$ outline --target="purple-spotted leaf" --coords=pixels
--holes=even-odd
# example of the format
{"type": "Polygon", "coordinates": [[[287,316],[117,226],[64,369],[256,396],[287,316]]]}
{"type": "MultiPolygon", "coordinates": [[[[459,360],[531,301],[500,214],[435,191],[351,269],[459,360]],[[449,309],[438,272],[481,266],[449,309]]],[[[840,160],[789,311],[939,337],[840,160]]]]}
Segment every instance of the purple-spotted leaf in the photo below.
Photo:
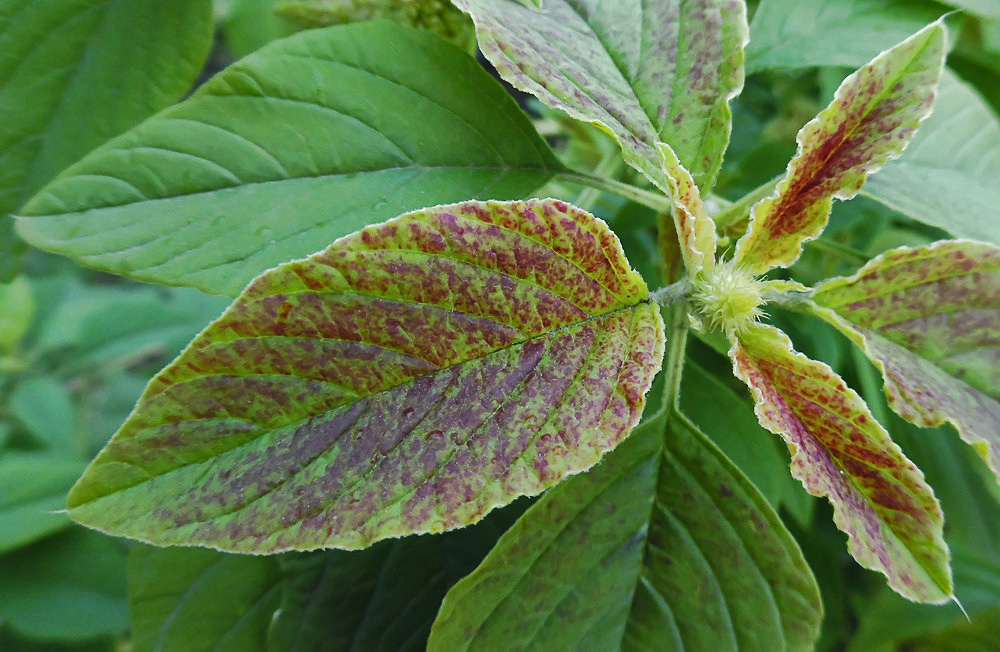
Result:
{"type": "Polygon", "coordinates": [[[90,527],[159,544],[200,544],[233,551],[260,552],[324,547],[359,548],[383,538],[462,527],[521,495],[536,494],[570,474],[586,470],[620,442],[639,419],[650,382],[662,362],[663,323],[642,279],[630,269],[616,237],[600,219],[555,199],[524,202],[467,202],[416,211],[347,236],[311,258],[282,265],[259,276],[221,317],[202,332],[174,363],[153,379],[133,413],[69,494],[70,516],[90,527]]]}
{"type": "Polygon", "coordinates": [[[801,129],[797,136],[798,150],[773,194],[753,207],[748,231],[737,244],[735,257],[747,268],[756,273],[762,273],[771,267],[792,265],[800,255],[803,242],[817,237],[826,226],[834,198],[845,200],[853,197],[860,191],[868,174],[876,171],[903,151],[920,122],[930,113],[945,57],[947,35],[943,23],[937,22],[923,29],[898,45],[880,54],[844,80],[830,105],[801,129]]]}
{"type": "Polygon", "coordinates": [[[482,51],[506,81],[574,117],[602,127],[618,139],[627,162],[641,171],[665,192],[668,188],[655,143],[667,141],[704,191],[713,184],[730,137],[730,101],[743,86],[743,48],[748,40],[745,3],[740,0],[619,0],[611,3],[592,0],[546,0],[535,5],[511,0],[455,0],[455,4],[473,16],[482,51]]]}
{"type": "Polygon", "coordinates": [[[664,143],[657,143],[672,205],[673,225],[665,223],[670,217],[661,213],[659,229],[661,257],[668,263],[673,260],[677,246],[674,239],[679,243],[681,255],[689,275],[693,276],[703,270],[710,271],[714,267],[717,238],[714,222],[707,212],[696,184],[689,171],[682,166],[672,148],[664,143]]]}
{"type": "Polygon", "coordinates": [[[951,421],[965,441],[973,445],[1000,478],[1000,247],[969,241],[943,241],[928,246],[893,250],[876,257],[850,278],[831,279],[820,284],[814,292],[815,312],[853,339],[883,373],[889,405],[904,418],[924,428],[951,421]]]}
{"type": "Polygon", "coordinates": [[[788,337],[771,326],[757,325],[730,349],[736,375],[750,386],[761,425],[782,436],[790,449],[792,474],[815,496],[826,497],[833,504],[835,524],[848,535],[848,550],[862,566],[884,573],[891,588],[912,601],[939,603],[948,600],[952,593],[948,550],[942,536],[943,517],[938,502],[920,470],[907,458],[873,417],[864,402],[830,367],[793,351],[788,337]]]}

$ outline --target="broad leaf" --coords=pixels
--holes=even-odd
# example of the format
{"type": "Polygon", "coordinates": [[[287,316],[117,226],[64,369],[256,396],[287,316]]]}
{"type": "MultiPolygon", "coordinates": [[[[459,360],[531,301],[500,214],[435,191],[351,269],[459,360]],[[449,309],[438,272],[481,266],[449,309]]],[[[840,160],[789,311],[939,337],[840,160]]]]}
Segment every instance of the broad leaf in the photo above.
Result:
{"type": "Polygon", "coordinates": [[[195,80],[211,47],[213,35],[211,0],[5,0],[0,5],[0,122],[0,215],[14,210],[53,176],[98,145],[181,98],[195,80]]]}
{"type": "Polygon", "coordinates": [[[730,122],[729,100],[739,92],[743,83],[743,49],[748,37],[744,2],[735,0],[622,0],[604,3],[593,0],[546,0],[536,5],[508,0],[455,0],[456,5],[473,15],[481,50],[507,82],[578,119],[598,125],[613,135],[622,147],[626,160],[666,192],[667,187],[656,146],[658,140],[669,144],[703,190],[709,189],[715,179],[729,138],[730,122]]]}
{"type": "Polygon", "coordinates": [[[1000,284],[1000,249],[991,245],[966,241],[943,241],[924,247],[895,249],[877,257],[851,277],[832,279],[818,285],[812,298],[820,308],[813,311],[846,333],[882,371],[890,406],[905,419],[925,427],[951,422],[965,441],[973,445],[1000,478],[1000,284]]]}
{"type": "Polygon", "coordinates": [[[39,641],[77,642],[82,639],[124,634],[128,627],[125,569],[125,546],[119,541],[76,527],[70,530],[0,557],[0,576],[2,583],[0,594],[0,619],[5,630],[39,641]]]}
{"type": "Polygon", "coordinates": [[[795,68],[831,65],[857,67],[940,17],[944,10],[938,3],[927,0],[762,0],[755,13],[750,28],[750,43],[746,49],[747,73],[770,68],[795,68]]]}
{"type": "Polygon", "coordinates": [[[50,455],[8,452],[0,456],[0,553],[5,553],[52,534],[69,526],[71,522],[62,511],[66,494],[84,467],[84,462],[55,458],[50,455]]]}
{"type": "Polygon", "coordinates": [[[261,552],[322,547],[359,548],[381,538],[462,527],[519,496],[538,493],[570,474],[585,470],[623,439],[640,417],[646,392],[663,356],[663,323],[640,277],[629,269],[618,241],[602,221],[555,199],[524,202],[468,202],[414,212],[342,239],[308,259],[283,265],[261,276],[165,370],[152,380],[136,409],[70,494],[71,517],[99,529],[162,544],[203,544],[227,550],[261,552]]]}
{"type": "Polygon", "coordinates": [[[812,495],[828,498],[834,507],[834,523],[848,535],[848,549],[862,566],[883,573],[894,590],[916,602],[943,602],[950,598],[952,591],[947,548],[942,538],[942,513],[935,497],[920,471],[906,457],[870,413],[864,402],[831,368],[793,351],[788,337],[771,326],[759,325],[734,345],[730,353],[736,374],[751,388],[760,425],[782,436],[790,448],[792,473],[812,495]]]}
{"type": "Polygon", "coordinates": [[[526,195],[562,167],[516,104],[473,59],[432,35],[388,23],[367,23],[306,32],[274,43],[223,71],[189,98],[90,154],[47,187],[25,207],[17,230],[34,246],[70,256],[84,264],[147,281],[196,287],[210,292],[234,296],[259,272],[290,259],[303,257],[364,226],[422,206],[472,197],[511,198],[526,195]]]}
{"type": "Polygon", "coordinates": [[[748,231],[737,244],[735,258],[752,271],[760,274],[773,266],[790,266],[800,255],[803,242],[817,237],[826,226],[833,199],[850,199],[861,189],[867,175],[900,154],[921,120],[929,114],[945,57],[946,33],[942,23],[935,23],[877,57],[844,80],[830,105],[801,129],[797,137],[798,150],[773,194],[754,206],[748,231]]]}
{"type": "Polygon", "coordinates": [[[771,508],[739,471],[701,434],[677,420],[668,428],[665,415],[642,424],[620,448],[608,456],[598,467],[551,490],[508,531],[476,571],[456,585],[444,601],[427,649],[434,650],[497,649],[579,649],[808,650],[817,638],[821,611],[818,592],[797,546],[771,508]]]}
{"type": "Polygon", "coordinates": [[[898,159],[889,163],[864,186],[863,193],[919,221],[939,227],[958,237],[977,239],[1000,244],[1000,182],[1000,119],[975,91],[946,70],[942,78],[934,112],[921,126],[905,153],[898,159]]]}
{"type": "Polygon", "coordinates": [[[673,241],[676,236],[687,273],[692,276],[702,271],[710,271],[714,268],[717,239],[714,221],[709,217],[702,200],[698,188],[690,174],[679,162],[670,146],[663,143],[656,143],[661,159],[662,169],[666,178],[667,188],[673,207],[671,213],[673,225],[666,223],[670,216],[660,215],[659,229],[661,256],[669,269],[676,252],[677,245],[673,241]]]}
{"type": "Polygon", "coordinates": [[[499,510],[474,526],[432,537],[411,537],[383,542],[363,551],[329,551],[304,555],[288,555],[281,558],[284,578],[282,601],[269,629],[268,647],[275,652],[291,650],[383,650],[421,652],[426,649],[427,638],[442,599],[452,585],[474,569],[492,547],[500,535],[524,509],[514,504],[509,510],[499,510]]]}
{"type": "Polygon", "coordinates": [[[43,376],[34,378],[27,378],[18,383],[7,397],[7,409],[10,415],[17,419],[26,430],[40,442],[44,443],[53,454],[72,457],[82,452],[76,447],[77,437],[77,423],[75,406],[69,389],[65,383],[50,377],[43,376]]]}
{"type": "Polygon", "coordinates": [[[263,650],[270,621],[280,602],[282,576],[277,558],[230,555],[208,550],[136,546],[131,550],[128,560],[128,594],[132,628],[132,643],[137,650],[233,651],[263,650]]]}

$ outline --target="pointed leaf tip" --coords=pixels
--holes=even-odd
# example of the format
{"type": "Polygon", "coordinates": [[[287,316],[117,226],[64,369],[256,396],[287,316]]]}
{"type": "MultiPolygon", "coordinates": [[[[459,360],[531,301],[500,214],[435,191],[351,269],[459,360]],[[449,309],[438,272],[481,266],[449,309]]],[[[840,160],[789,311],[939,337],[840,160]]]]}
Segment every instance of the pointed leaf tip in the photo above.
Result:
{"type": "Polygon", "coordinates": [[[731,348],[735,374],[751,388],[760,424],[784,438],[792,454],[791,472],[812,495],[824,496],[833,504],[835,524],[848,535],[848,550],[862,566],[883,573],[894,590],[912,601],[936,603],[947,601],[953,595],[948,549],[942,537],[943,517],[938,502],[920,470],[908,460],[873,417],[862,399],[827,365],[809,359],[793,350],[789,338],[771,326],[759,325],[731,348]]]}
{"type": "Polygon", "coordinates": [[[309,259],[286,264],[263,274],[167,368],[152,380],[134,412],[68,496],[71,517],[92,527],[162,545],[197,544],[235,551],[260,553],[322,547],[358,548],[382,538],[461,527],[519,496],[538,493],[570,474],[583,471],[617,445],[638,421],[663,353],[663,322],[641,278],[630,269],[616,237],[603,221],[555,199],[521,202],[467,202],[416,211],[343,238],[309,259]]]}
{"type": "Polygon", "coordinates": [[[865,183],[866,177],[900,154],[909,142],[918,125],[930,113],[946,55],[946,28],[939,20],[876,57],[844,80],[830,105],[801,129],[797,137],[798,150],[773,194],[753,207],[749,229],[737,243],[735,257],[755,273],[762,273],[773,267],[787,267],[798,259],[805,241],[816,238],[825,228],[834,198],[845,200],[854,197],[865,183]]]}

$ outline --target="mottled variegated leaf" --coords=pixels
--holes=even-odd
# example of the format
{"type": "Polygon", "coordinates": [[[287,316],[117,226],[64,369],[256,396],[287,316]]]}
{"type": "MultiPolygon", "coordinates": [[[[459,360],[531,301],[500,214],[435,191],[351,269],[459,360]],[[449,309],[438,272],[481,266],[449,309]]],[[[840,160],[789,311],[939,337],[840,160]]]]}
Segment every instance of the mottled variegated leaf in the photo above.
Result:
{"type": "Polygon", "coordinates": [[[599,125],[617,138],[627,160],[666,192],[666,184],[655,142],[666,141],[703,190],[712,186],[729,139],[730,121],[729,100],[739,92],[743,83],[743,48],[748,38],[744,1],[736,0],[619,0],[611,3],[594,0],[546,0],[535,7],[509,0],[455,0],[456,5],[473,15],[481,50],[508,82],[578,119],[599,125]]]}
{"type": "Polygon", "coordinates": [[[752,390],[760,424],[784,438],[792,454],[791,471],[812,495],[827,497],[834,507],[834,521],[848,536],[848,549],[862,566],[884,573],[893,589],[913,601],[938,603],[950,598],[952,590],[948,551],[942,536],[942,515],[938,502],[919,469],[908,460],[870,413],[865,403],[830,367],[793,351],[790,340],[779,329],[759,324],[730,349],[735,372],[752,390]]]}
{"type": "Polygon", "coordinates": [[[943,241],[924,247],[895,249],[875,258],[852,277],[827,280],[816,288],[813,298],[818,306],[814,311],[852,338],[883,373],[890,406],[904,418],[925,428],[950,421],[966,441],[974,446],[1000,478],[1000,249],[992,245],[967,241],[943,241]]]}
{"type": "Polygon", "coordinates": [[[592,471],[572,479],[547,493],[504,535],[480,566],[449,591],[430,635],[429,651],[524,649],[553,650],[809,650],[816,643],[822,610],[816,585],[796,543],[760,494],[717,448],[688,423],[661,415],[640,425],[629,439],[592,471]]]}
{"type": "Polygon", "coordinates": [[[673,208],[672,212],[673,226],[665,222],[671,217],[661,213],[659,229],[661,255],[668,266],[673,259],[677,246],[672,240],[679,241],[680,252],[689,275],[693,276],[703,270],[709,271],[714,267],[717,238],[714,221],[708,215],[695,182],[688,170],[681,165],[671,147],[664,143],[656,143],[673,208]]]}
{"type": "Polygon", "coordinates": [[[930,112],[946,52],[946,31],[943,23],[934,23],[893,48],[882,53],[843,81],[830,105],[801,129],[797,137],[798,150],[773,194],[753,207],[748,231],[737,244],[735,258],[754,273],[761,273],[772,267],[791,265],[800,255],[803,242],[817,237],[826,226],[833,199],[849,199],[859,192],[867,176],[901,153],[919,124],[930,112]]]}
{"type": "Polygon", "coordinates": [[[262,552],[323,547],[359,548],[379,539],[415,532],[436,532],[463,526],[521,495],[536,494],[569,474],[583,471],[620,442],[640,418],[645,394],[662,360],[663,324],[641,278],[629,268],[618,240],[601,220],[557,200],[468,202],[417,211],[347,236],[309,259],[285,264],[262,275],[165,370],[152,380],[134,412],[69,494],[70,516],[91,527],[160,544],[203,544],[227,550],[262,552]]]}

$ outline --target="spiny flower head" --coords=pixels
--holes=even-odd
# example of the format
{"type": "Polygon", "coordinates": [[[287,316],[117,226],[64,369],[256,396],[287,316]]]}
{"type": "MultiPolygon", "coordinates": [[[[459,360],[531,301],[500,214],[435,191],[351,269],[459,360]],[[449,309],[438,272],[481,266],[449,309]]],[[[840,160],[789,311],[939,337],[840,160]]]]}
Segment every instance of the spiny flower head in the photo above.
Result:
{"type": "Polygon", "coordinates": [[[731,259],[719,263],[713,269],[698,274],[693,280],[694,290],[691,297],[696,315],[708,328],[720,328],[731,338],[740,336],[765,313],[762,311],[764,283],[731,259]]]}

